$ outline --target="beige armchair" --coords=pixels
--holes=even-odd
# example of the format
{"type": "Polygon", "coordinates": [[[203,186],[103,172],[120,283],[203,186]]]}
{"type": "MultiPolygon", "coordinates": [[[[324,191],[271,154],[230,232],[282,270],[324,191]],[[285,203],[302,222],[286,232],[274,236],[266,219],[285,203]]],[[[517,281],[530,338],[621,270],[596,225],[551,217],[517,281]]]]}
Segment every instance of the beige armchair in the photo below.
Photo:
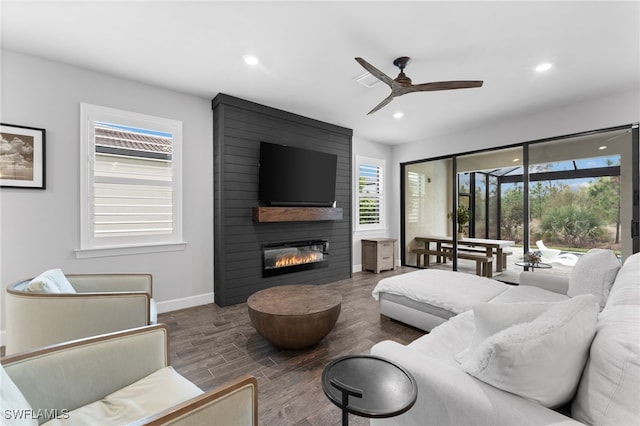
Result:
{"type": "Polygon", "coordinates": [[[78,274],[65,276],[77,293],[37,293],[24,291],[30,280],[25,280],[9,286],[6,290],[6,355],[34,349],[57,343],[156,323],[157,312],[152,297],[152,276],[148,274],[78,274]]]}
{"type": "Polygon", "coordinates": [[[2,386],[0,390],[0,406],[4,421],[13,424],[36,426],[40,424],[55,425],[120,425],[124,424],[147,425],[257,425],[257,382],[255,377],[245,376],[205,393],[169,366],[169,328],[163,324],[149,326],[78,340],[4,358],[0,370],[2,386]]]}

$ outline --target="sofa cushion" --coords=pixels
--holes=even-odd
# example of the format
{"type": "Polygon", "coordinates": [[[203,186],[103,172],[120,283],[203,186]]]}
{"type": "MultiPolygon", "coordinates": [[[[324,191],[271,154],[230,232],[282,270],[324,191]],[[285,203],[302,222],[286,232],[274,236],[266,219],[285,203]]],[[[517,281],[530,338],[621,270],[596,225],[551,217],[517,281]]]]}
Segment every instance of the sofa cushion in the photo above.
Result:
{"type": "Polygon", "coordinates": [[[504,292],[491,299],[491,303],[516,303],[520,302],[527,303],[535,303],[558,302],[567,300],[569,298],[566,294],[562,294],[540,288],[535,286],[523,285],[518,285],[516,286],[511,286],[504,292]]]}
{"type": "MultiPolygon", "coordinates": [[[[638,305],[616,306],[611,307],[607,303],[607,308],[601,313],[598,321],[596,335],[591,345],[589,359],[586,365],[578,390],[572,404],[572,416],[577,420],[586,424],[597,425],[640,425],[640,310],[638,305]]],[[[636,275],[635,282],[638,287],[638,279],[636,275]]]]}
{"type": "Polygon", "coordinates": [[[567,402],[572,398],[579,381],[595,331],[599,308],[595,297],[591,295],[582,295],[554,304],[532,321],[514,325],[500,331],[484,340],[465,357],[461,365],[462,369],[477,378],[496,387],[538,402],[546,407],[555,407],[567,402]]]}
{"type": "Polygon", "coordinates": [[[38,426],[37,412],[32,410],[31,406],[1,365],[0,366],[0,416],[2,425],[11,426],[17,425],[24,426],[38,426]]]}
{"type": "Polygon", "coordinates": [[[612,251],[603,249],[591,249],[580,258],[572,270],[570,277],[567,295],[571,297],[583,294],[592,294],[596,296],[601,308],[604,308],[611,287],[621,266],[616,256],[612,251]]]}
{"type": "Polygon", "coordinates": [[[63,273],[61,269],[51,269],[42,273],[30,281],[24,290],[28,292],[62,293],[77,293],[63,273]]]}
{"type": "Polygon", "coordinates": [[[459,363],[455,361],[454,355],[460,352],[466,348],[471,340],[474,332],[473,310],[469,310],[453,317],[444,323],[434,328],[428,333],[407,345],[410,349],[418,352],[427,359],[432,358],[460,369],[459,363]]]}
{"type": "Polygon", "coordinates": [[[488,278],[460,272],[445,271],[433,269],[425,269],[382,279],[378,283],[372,292],[374,299],[379,300],[379,293],[387,293],[406,297],[421,303],[428,304],[456,314],[464,312],[472,308],[475,304],[488,301],[508,289],[509,285],[488,278]]]}
{"type": "Polygon", "coordinates": [[[640,252],[626,258],[623,266],[618,273],[609,295],[604,309],[614,306],[629,305],[640,306],[640,252]]]}
{"type": "Polygon", "coordinates": [[[44,424],[48,426],[91,425],[89,424],[116,425],[128,424],[171,407],[203,393],[198,387],[179,374],[171,367],[165,367],[134,383],[111,394],[100,400],[84,406],[70,412],[68,418],[64,420],[54,419],[44,424]]]}
{"type": "Polygon", "coordinates": [[[485,303],[477,305],[473,308],[475,328],[474,334],[470,344],[466,349],[455,356],[456,361],[462,364],[484,340],[500,331],[517,324],[524,323],[532,321],[552,306],[552,303],[485,303]]]}

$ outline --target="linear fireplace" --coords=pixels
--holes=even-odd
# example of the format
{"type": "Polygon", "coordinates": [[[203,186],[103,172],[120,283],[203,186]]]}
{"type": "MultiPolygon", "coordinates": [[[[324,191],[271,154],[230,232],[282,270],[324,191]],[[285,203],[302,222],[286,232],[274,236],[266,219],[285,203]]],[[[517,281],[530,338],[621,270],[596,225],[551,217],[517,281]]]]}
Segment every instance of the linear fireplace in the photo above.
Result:
{"type": "Polygon", "coordinates": [[[327,240],[313,240],[309,241],[300,241],[272,244],[263,245],[262,249],[263,253],[263,277],[273,276],[328,266],[328,250],[329,244],[327,240]]]}

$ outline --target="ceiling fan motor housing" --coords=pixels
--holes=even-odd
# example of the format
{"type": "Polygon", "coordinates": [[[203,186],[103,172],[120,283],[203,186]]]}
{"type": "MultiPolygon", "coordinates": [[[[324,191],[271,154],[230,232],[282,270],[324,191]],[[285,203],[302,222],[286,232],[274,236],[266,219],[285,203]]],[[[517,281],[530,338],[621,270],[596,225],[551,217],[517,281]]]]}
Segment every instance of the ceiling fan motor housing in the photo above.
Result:
{"type": "Polygon", "coordinates": [[[401,72],[402,72],[407,65],[410,60],[410,57],[404,56],[403,57],[399,57],[394,60],[393,63],[395,66],[399,68],[401,72]]]}
{"type": "Polygon", "coordinates": [[[412,80],[404,74],[403,70],[407,65],[410,60],[410,57],[404,56],[402,57],[396,58],[393,62],[394,65],[400,69],[400,73],[394,80],[398,83],[405,85],[412,85],[412,80]]]}

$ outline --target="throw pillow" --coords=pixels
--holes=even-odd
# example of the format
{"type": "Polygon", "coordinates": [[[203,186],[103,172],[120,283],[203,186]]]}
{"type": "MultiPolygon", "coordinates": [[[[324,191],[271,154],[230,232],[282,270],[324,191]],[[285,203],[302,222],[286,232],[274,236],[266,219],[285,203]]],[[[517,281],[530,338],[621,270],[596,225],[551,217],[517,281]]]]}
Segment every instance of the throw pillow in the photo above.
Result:
{"type": "Polygon", "coordinates": [[[579,382],[588,354],[590,345],[595,333],[599,308],[596,298],[592,295],[583,295],[554,304],[530,322],[522,323],[508,327],[485,339],[462,360],[461,368],[471,375],[493,386],[537,402],[547,407],[558,407],[571,399],[579,382]]]}
{"type": "Polygon", "coordinates": [[[44,272],[35,278],[31,280],[25,288],[25,291],[30,292],[59,293],[76,293],[76,291],[64,275],[61,269],[52,269],[44,272]]]}
{"type": "Polygon", "coordinates": [[[533,320],[552,306],[552,303],[481,303],[473,307],[474,314],[475,330],[470,346],[454,357],[461,365],[485,339],[508,327],[521,323],[529,322],[533,320]]]}
{"type": "Polygon", "coordinates": [[[621,266],[620,262],[612,251],[603,249],[591,249],[578,260],[571,273],[567,295],[571,297],[584,294],[593,294],[598,299],[601,309],[604,307],[611,287],[621,266]]]}
{"type": "Polygon", "coordinates": [[[26,426],[28,425],[35,426],[39,425],[37,419],[31,415],[31,407],[21,392],[0,364],[0,414],[2,417],[2,424],[7,426],[16,425],[26,426]]]}

